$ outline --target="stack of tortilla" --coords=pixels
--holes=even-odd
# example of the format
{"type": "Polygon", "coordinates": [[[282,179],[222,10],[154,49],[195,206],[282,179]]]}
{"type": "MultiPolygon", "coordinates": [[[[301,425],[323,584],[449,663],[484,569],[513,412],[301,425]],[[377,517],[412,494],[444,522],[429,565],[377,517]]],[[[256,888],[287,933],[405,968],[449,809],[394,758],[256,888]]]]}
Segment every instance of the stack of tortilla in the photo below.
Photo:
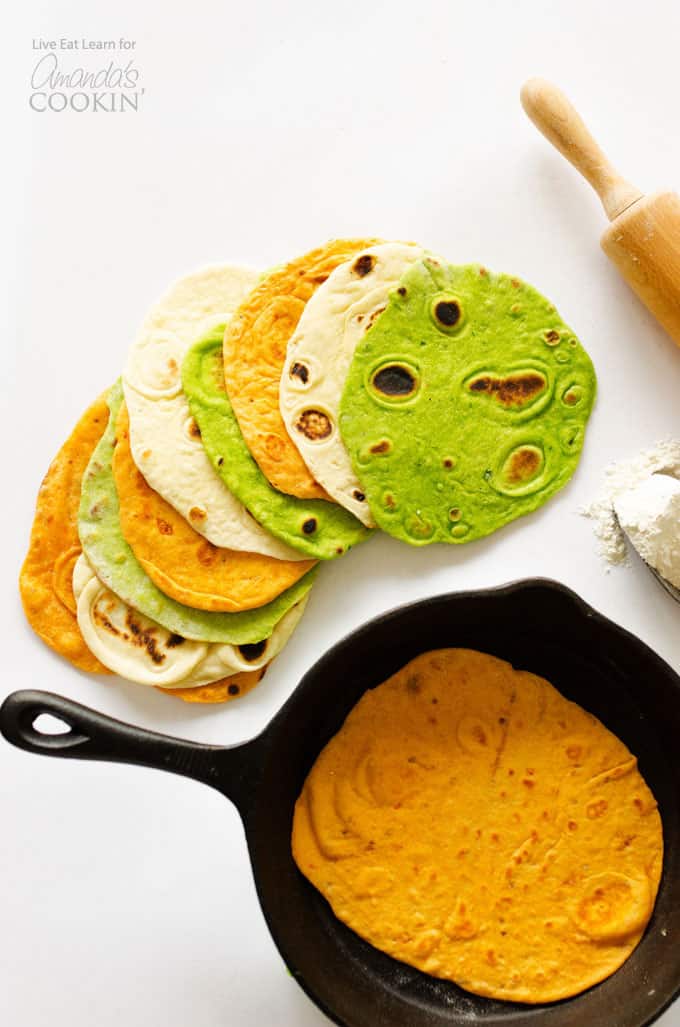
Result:
{"type": "Polygon", "coordinates": [[[130,349],[123,377],[87,410],[58,454],[40,490],[30,546],[19,583],[27,618],[44,641],[84,671],[116,674],[194,702],[220,702],[246,693],[285,644],[302,615],[319,561],[335,560],[377,527],[410,544],[471,541],[540,506],[569,479],[576,466],[595,393],[594,368],[579,342],[548,301],[521,281],[474,266],[453,266],[413,244],[369,240],[335,240],[265,274],[227,265],[210,267],[182,278],[150,309],[130,349]]]}

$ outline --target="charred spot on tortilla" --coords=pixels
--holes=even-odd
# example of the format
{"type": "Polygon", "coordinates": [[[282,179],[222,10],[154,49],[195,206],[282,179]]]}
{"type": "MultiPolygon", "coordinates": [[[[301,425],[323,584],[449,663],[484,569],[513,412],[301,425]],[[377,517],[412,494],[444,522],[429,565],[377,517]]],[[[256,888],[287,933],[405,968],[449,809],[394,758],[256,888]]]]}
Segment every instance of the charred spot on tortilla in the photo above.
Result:
{"type": "Polygon", "coordinates": [[[366,332],[370,329],[377,319],[384,311],[386,309],[385,305],[381,305],[376,308],[370,313],[368,323],[365,327],[366,332]]]}
{"type": "Polygon", "coordinates": [[[370,273],[375,265],[376,259],[372,254],[361,254],[354,262],[352,266],[353,271],[358,277],[363,277],[370,273]]]}
{"type": "Polygon", "coordinates": [[[184,644],[185,638],[179,634],[173,633],[168,638],[166,642],[166,647],[170,649],[176,648],[184,644]]]}
{"type": "Polygon", "coordinates": [[[542,455],[535,447],[529,446],[525,446],[517,449],[511,456],[507,472],[507,477],[510,482],[515,483],[520,483],[529,480],[535,475],[541,464],[542,460],[542,455]]]}
{"type": "Polygon", "coordinates": [[[434,315],[436,322],[445,327],[450,328],[457,325],[461,316],[461,310],[460,305],[457,299],[443,299],[436,302],[434,306],[434,315]]]}
{"type": "Polygon", "coordinates": [[[224,359],[222,351],[216,351],[213,355],[210,365],[212,379],[215,386],[220,392],[226,392],[226,387],[224,371],[224,359]]]}
{"type": "Polygon", "coordinates": [[[196,549],[196,558],[199,564],[203,567],[210,568],[215,566],[220,559],[221,553],[220,549],[212,544],[206,539],[201,539],[196,549]]]}
{"type": "Polygon", "coordinates": [[[132,610],[130,609],[125,616],[126,624],[130,632],[131,636],[139,647],[145,649],[150,658],[154,664],[159,665],[163,663],[166,658],[166,654],[160,651],[158,641],[153,630],[144,628],[136,621],[132,610]]]}
{"type": "Polygon", "coordinates": [[[575,406],[579,404],[583,397],[583,390],[579,385],[569,387],[564,393],[562,399],[562,401],[569,406],[575,406]]]}
{"type": "Polygon", "coordinates": [[[309,379],[309,370],[305,364],[295,361],[290,368],[289,374],[291,378],[297,377],[303,384],[307,384],[309,379]]]}
{"type": "Polygon", "coordinates": [[[257,643],[246,644],[238,647],[238,648],[244,659],[251,662],[260,658],[266,649],[267,643],[266,639],[257,643]]]}
{"type": "Polygon", "coordinates": [[[238,695],[240,691],[239,685],[234,684],[230,684],[228,687],[228,691],[229,695],[234,696],[238,695]]]}
{"type": "Polygon", "coordinates": [[[317,526],[317,522],[315,518],[309,518],[303,522],[302,527],[302,531],[307,535],[313,534],[315,531],[317,526]]]}
{"type": "Polygon", "coordinates": [[[309,409],[303,411],[296,420],[295,425],[296,429],[307,437],[310,441],[319,441],[329,437],[332,431],[332,424],[330,418],[322,411],[314,409],[309,409]]]}
{"type": "Polygon", "coordinates": [[[385,396],[391,398],[397,397],[401,398],[411,396],[416,390],[417,381],[414,372],[409,368],[401,364],[393,363],[376,370],[372,378],[372,384],[374,388],[385,396]]]}
{"type": "Polygon", "coordinates": [[[498,377],[491,375],[485,375],[475,378],[470,382],[468,387],[471,392],[480,393],[485,393],[496,398],[505,407],[520,406],[532,400],[546,389],[547,383],[544,375],[533,370],[522,373],[511,374],[505,377],[498,377]]]}
{"type": "Polygon", "coordinates": [[[115,626],[106,613],[101,610],[97,604],[93,609],[93,620],[99,625],[115,637],[124,637],[126,641],[129,637],[126,632],[122,632],[115,626]]]}

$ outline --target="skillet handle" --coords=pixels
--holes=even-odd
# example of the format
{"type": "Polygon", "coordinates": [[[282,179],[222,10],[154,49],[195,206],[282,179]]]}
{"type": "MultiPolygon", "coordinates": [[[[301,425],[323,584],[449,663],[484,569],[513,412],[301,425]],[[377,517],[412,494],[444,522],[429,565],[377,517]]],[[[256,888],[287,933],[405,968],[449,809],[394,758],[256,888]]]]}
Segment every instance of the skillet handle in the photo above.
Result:
{"type": "Polygon", "coordinates": [[[44,755],[132,764],[164,770],[185,776],[215,787],[239,806],[250,790],[244,787],[250,760],[244,757],[254,743],[228,748],[190,742],[143,729],[107,716],[66,698],[46,691],[22,690],[9,695],[0,708],[0,731],[7,741],[24,750],[44,755]],[[41,714],[49,714],[61,720],[69,729],[63,733],[51,734],[40,731],[34,723],[41,714]]]}

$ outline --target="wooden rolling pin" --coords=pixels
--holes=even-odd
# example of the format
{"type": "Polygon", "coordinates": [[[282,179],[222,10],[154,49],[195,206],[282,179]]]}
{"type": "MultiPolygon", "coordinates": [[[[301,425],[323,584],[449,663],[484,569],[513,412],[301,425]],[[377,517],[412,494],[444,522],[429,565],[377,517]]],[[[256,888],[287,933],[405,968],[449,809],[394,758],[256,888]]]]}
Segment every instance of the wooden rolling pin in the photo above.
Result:
{"type": "Polygon", "coordinates": [[[559,89],[543,79],[533,77],[522,87],[521,100],[526,113],[542,133],[581,173],[597,192],[611,224],[601,237],[602,248],[638,296],[676,342],[680,346],[680,198],[676,193],[663,192],[645,196],[617,173],[590,134],[577,112],[559,89]]]}

